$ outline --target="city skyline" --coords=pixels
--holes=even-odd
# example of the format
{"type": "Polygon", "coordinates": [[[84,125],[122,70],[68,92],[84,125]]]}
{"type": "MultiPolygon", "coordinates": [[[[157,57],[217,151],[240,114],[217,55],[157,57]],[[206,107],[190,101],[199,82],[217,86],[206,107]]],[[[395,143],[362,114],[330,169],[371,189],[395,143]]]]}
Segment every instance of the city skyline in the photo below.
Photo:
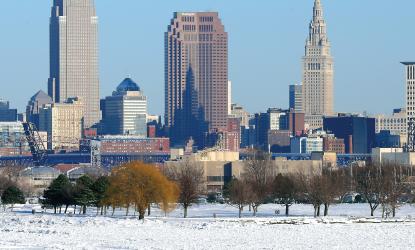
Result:
{"type": "MultiPolygon", "coordinates": [[[[121,78],[130,73],[146,91],[149,98],[150,113],[163,114],[163,45],[159,41],[163,34],[165,23],[169,20],[172,12],[183,9],[189,10],[204,8],[209,5],[218,11],[230,36],[229,46],[230,52],[229,66],[230,70],[229,79],[233,81],[233,90],[234,102],[239,103],[251,112],[263,111],[268,107],[287,107],[288,99],[288,85],[301,81],[301,68],[299,64],[310,17],[310,10],[314,1],[302,1],[298,3],[281,2],[278,6],[281,10],[275,20],[253,32],[260,33],[264,38],[260,41],[266,46],[248,46],[250,41],[249,35],[241,33],[242,25],[233,23],[243,14],[248,12],[250,4],[242,3],[240,13],[230,14],[230,5],[219,3],[208,4],[204,2],[197,4],[185,4],[179,1],[176,5],[168,3],[162,6],[155,25],[145,24],[151,27],[152,32],[147,33],[146,26],[141,33],[156,38],[149,50],[158,56],[147,60],[146,53],[141,48],[149,44],[139,44],[135,35],[130,43],[127,38],[131,33],[122,29],[114,32],[114,27],[121,23],[129,30],[141,23],[133,19],[122,19],[110,18],[122,14],[116,9],[110,14],[112,4],[107,0],[96,2],[101,22],[100,52],[104,54],[100,73],[103,84],[101,97],[108,95],[121,78]],[[264,64],[256,66],[249,72],[247,68],[252,67],[243,58],[257,59],[264,58],[264,64]],[[275,22],[284,17],[289,20],[288,28],[275,26],[275,22]],[[276,38],[272,43],[276,48],[265,55],[265,50],[269,48],[268,36],[276,38]],[[105,38],[120,35],[117,43],[105,38]],[[254,80],[254,85],[261,87],[247,90],[254,80]],[[127,50],[131,52],[124,61],[127,50]],[[246,54],[240,55],[243,48],[246,54]],[[159,22],[164,25],[159,29],[159,22]],[[257,103],[258,98],[264,101],[257,103]],[[278,53],[285,49],[286,53],[278,53]],[[270,58],[277,59],[274,63],[270,58]],[[285,48],[289,42],[289,49],[285,48]]],[[[335,81],[336,111],[343,112],[351,112],[367,110],[372,113],[392,113],[392,108],[404,107],[404,76],[400,62],[410,60],[414,57],[408,45],[412,35],[401,30],[409,30],[404,28],[397,30],[387,29],[388,25],[392,26],[397,23],[405,25],[409,19],[408,6],[414,5],[409,1],[401,1],[387,9],[379,1],[375,7],[373,1],[362,3],[359,10],[353,12],[353,18],[344,10],[338,11],[342,8],[353,8],[353,0],[346,4],[339,1],[323,1],[326,19],[329,24],[329,31],[336,62],[336,77],[335,81]],[[383,24],[385,11],[392,12],[395,8],[400,10],[401,16],[395,15],[388,24],[383,24]],[[372,27],[370,38],[354,36],[353,32],[364,33],[366,25],[372,27]],[[366,95],[370,89],[375,97],[372,102],[367,102],[366,95]],[[378,25],[388,31],[388,35],[381,36],[378,25]],[[364,18],[361,14],[368,6],[373,7],[364,18]],[[349,60],[351,50],[360,60],[349,60]],[[396,54],[396,41],[398,41],[401,48],[396,54]],[[365,18],[372,18],[364,23],[358,22],[365,18]],[[372,47],[368,46],[368,41],[373,43],[372,47]],[[355,93],[358,86],[362,90],[355,93]],[[372,61],[375,57],[379,58],[376,62],[372,61]],[[346,21],[349,29],[345,30],[346,21]]],[[[14,45],[21,50],[24,56],[18,55],[23,69],[28,61],[33,64],[22,77],[16,77],[13,67],[16,63],[5,49],[16,52],[8,39],[3,40],[5,46],[1,50],[4,60],[11,63],[2,62],[0,81],[8,84],[11,88],[1,94],[2,98],[10,101],[12,107],[18,107],[20,112],[24,112],[24,106],[32,95],[40,89],[46,90],[48,55],[47,19],[43,16],[41,21],[37,19],[23,30],[33,35],[34,43],[26,47],[18,42],[14,45]],[[46,38],[42,35],[46,31],[46,38]],[[20,87],[13,87],[19,83],[20,87]]],[[[276,5],[267,3],[255,8],[262,13],[249,12],[255,17],[250,25],[259,25],[261,20],[270,17],[271,11],[263,7],[269,6],[275,11],[276,5]]],[[[5,3],[6,7],[17,8],[23,4],[28,5],[21,11],[25,13],[33,3],[27,0],[19,3],[5,3]]],[[[42,13],[50,11],[50,0],[45,4],[36,4],[35,10],[42,8],[42,13]]],[[[18,28],[20,23],[9,18],[8,22],[13,21],[18,28]]],[[[14,33],[5,28],[6,39],[8,32],[14,33]]],[[[25,15],[24,22],[32,15],[25,15]]],[[[133,1],[125,1],[135,6],[133,1]]],[[[144,9],[154,8],[144,5],[144,9]]]]}

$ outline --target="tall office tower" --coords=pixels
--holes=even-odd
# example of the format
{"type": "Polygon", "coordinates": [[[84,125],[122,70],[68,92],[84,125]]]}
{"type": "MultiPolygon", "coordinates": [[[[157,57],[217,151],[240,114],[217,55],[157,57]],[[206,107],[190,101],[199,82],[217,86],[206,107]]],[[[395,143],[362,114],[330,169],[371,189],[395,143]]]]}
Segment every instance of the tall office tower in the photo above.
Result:
{"type": "Polygon", "coordinates": [[[312,121],[311,127],[315,127],[323,124],[317,124],[322,122],[321,116],[328,115],[333,115],[334,111],[333,104],[334,100],[333,93],[333,76],[334,72],[333,61],[330,50],[331,46],[327,36],[326,25],[323,15],[322,5],[320,0],[315,0],[313,12],[313,19],[310,24],[309,31],[309,36],[307,39],[305,49],[305,55],[303,58],[303,111],[306,115],[306,120],[312,121]]]}
{"type": "Polygon", "coordinates": [[[199,147],[203,147],[204,136],[209,133],[227,131],[228,105],[228,35],[224,28],[217,12],[202,12],[186,13],[176,12],[165,34],[165,123],[169,129],[173,145],[183,145],[191,136],[199,147]]]}
{"type": "Polygon", "coordinates": [[[404,64],[406,68],[406,108],[408,127],[408,132],[407,130],[408,136],[407,144],[409,152],[414,152],[415,150],[415,62],[402,62],[403,66],[404,64]]]}
{"type": "Polygon", "coordinates": [[[147,100],[140,88],[131,78],[125,78],[118,86],[111,96],[106,97],[102,102],[105,102],[103,110],[103,121],[106,134],[115,135],[134,135],[142,137],[147,137],[147,100]]]}
{"type": "Polygon", "coordinates": [[[293,85],[289,85],[289,109],[295,111],[293,112],[299,113],[303,112],[302,103],[302,85],[300,84],[298,84],[293,85]]]}
{"type": "Polygon", "coordinates": [[[80,97],[83,101],[85,105],[85,127],[87,128],[99,122],[100,118],[99,97],[99,79],[98,56],[98,18],[96,14],[94,0],[54,0],[51,13],[50,24],[50,77],[48,81],[48,93],[56,103],[63,102],[69,98],[74,97],[80,97]]]}

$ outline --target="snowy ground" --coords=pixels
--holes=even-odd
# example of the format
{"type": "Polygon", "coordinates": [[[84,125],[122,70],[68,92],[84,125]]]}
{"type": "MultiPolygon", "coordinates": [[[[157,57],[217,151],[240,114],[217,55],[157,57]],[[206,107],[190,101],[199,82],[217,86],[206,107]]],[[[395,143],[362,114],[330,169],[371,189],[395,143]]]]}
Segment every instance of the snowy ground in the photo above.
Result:
{"type": "Polygon", "coordinates": [[[31,215],[28,207],[18,209],[14,212],[0,213],[0,249],[188,249],[374,249],[415,249],[415,207],[405,206],[398,211],[398,219],[394,220],[382,221],[378,213],[376,218],[368,218],[369,209],[367,204],[358,204],[348,205],[344,204],[331,207],[330,217],[317,219],[312,218],[313,210],[311,206],[305,205],[294,205],[291,210],[293,216],[287,218],[281,215],[275,216],[275,210],[280,209],[283,213],[283,208],[276,205],[268,205],[260,207],[260,212],[257,218],[252,218],[249,212],[245,210],[243,219],[237,219],[237,209],[224,205],[209,205],[193,206],[189,212],[190,219],[182,219],[182,210],[178,209],[166,217],[154,207],[153,215],[142,222],[133,216],[127,217],[123,216],[124,211],[117,211],[115,217],[94,217],[94,211],[90,210],[88,216],[74,216],[46,214],[31,215]],[[213,219],[213,212],[217,217],[213,219]]]}

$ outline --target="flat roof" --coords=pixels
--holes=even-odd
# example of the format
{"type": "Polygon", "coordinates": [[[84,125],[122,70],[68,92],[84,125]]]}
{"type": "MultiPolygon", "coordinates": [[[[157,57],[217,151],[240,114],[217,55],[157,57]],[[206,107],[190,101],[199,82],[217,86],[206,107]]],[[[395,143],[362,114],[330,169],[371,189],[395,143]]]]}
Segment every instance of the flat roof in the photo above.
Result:
{"type": "Polygon", "coordinates": [[[401,62],[401,64],[406,65],[415,65],[415,62],[401,62]]]}

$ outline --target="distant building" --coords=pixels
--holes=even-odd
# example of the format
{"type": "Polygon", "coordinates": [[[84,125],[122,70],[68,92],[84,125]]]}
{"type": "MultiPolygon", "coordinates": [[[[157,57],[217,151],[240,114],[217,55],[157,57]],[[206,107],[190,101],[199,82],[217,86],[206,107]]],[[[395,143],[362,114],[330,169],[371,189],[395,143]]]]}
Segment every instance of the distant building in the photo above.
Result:
{"type": "Polygon", "coordinates": [[[118,154],[122,155],[131,154],[170,154],[170,142],[169,138],[143,138],[135,136],[106,136],[93,139],[98,142],[99,147],[98,151],[102,154],[118,154]]]}
{"type": "Polygon", "coordinates": [[[48,93],[56,103],[64,103],[68,98],[75,97],[79,97],[84,101],[85,128],[89,128],[100,121],[100,112],[99,63],[98,32],[98,20],[94,0],[54,0],[51,10],[49,39],[50,51],[50,76],[48,80],[48,93]]]}
{"type": "Polygon", "coordinates": [[[305,114],[303,113],[296,112],[292,110],[291,110],[287,113],[288,125],[288,130],[291,131],[292,135],[294,136],[298,136],[304,133],[305,131],[305,114]]]}
{"type": "Polygon", "coordinates": [[[247,128],[249,127],[249,123],[250,115],[243,107],[237,104],[232,104],[231,107],[231,113],[230,117],[237,118],[239,118],[241,126],[247,128]]]}
{"type": "Polygon", "coordinates": [[[165,124],[172,140],[172,145],[184,145],[191,136],[199,148],[203,148],[206,135],[210,133],[224,132],[227,126],[228,110],[228,85],[228,36],[217,12],[175,12],[165,34],[165,124]]]}
{"type": "Polygon", "coordinates": [[[382,148],[396,148],[403,147],[404,145],[401,141],[401,137],[400,135],[392,134],[391,131],[387,130],[382,130],[378,133],[376,133],[376,140],[375,147],[382,148]]]}
{"type": "Polygon", "coordinates": [[[12,122],[17,121],[17,109],[10,109],[10,107],[9,102],[4,100],[0,99],[0,122],[12,122]]]}
{"type": "Polygon", "coordinates": [[[39,114],[44,105],[50,104],[54,103],[51,97],[41,90],[31,97],[26,108],[26,120],[34,124],[38,129],[39,127],[39,114]]]}
{"type": "Polygon", "coordinates": [[[134,135],[143,137],[147,137],[147,97],[144,96],[139,86],[130,78],[125,78],[119,85],[112,95],[105,98],[104,103],[104,107],[102,111],[103,115],[103,121],[105,134],[114,135],[134,135]]]}
{"type": "Polygon", "coordinates": [[[291,132],[287,130],[269,130],[267,134],[267,143],[268,141],[267,148],[268,146],[267,151],[274,153],[289,153],[290,151],[290,142],[291,132]]]}
{"type": "Polygon", "coordinates": [[[346,153],[365,154],[371,153],[371,149],[375,147],[375,118],[362,117],[354,115],[346,114],[339,114],[338,117],[324,117],[324,130],[335,135],[338,138],[344,139],[346,153]]]}
{"type": "Polygon", "coordinates": [[[323,151],[326,152],[333,152],[337,154],[345,154],[345,146],[344,139],[337,138],[332,135],[328,135],[330,136],[323,137],[323,151]]]}
{"type": "Polygon", "coordinates": [[[69,98],[65,103],[57,103],[46,105],[40,110],[39,119],[39,130],[48,132],[48,149],[53,150],[66,150],[70,151],[79,150],[79,142],[82,137],[83,128],[84,106],[83,102],[79,98],[69,98]]]}
{"type": "Polygon", "coordinates": [[[228,126],[226,132],[224,132],[224,137],[225,149],[232,152],[239,152],[241,141],[241,131],[240,120],[237,118],[228,118],[228,126]]]}
{"type": "Polygon", "coordinates": [[[290,152],[292,153],[303,154],[307,153],[307,137],[292,137],[290,143],[290,152]]]}
{"type": "Polygon", "coordinates": [[[294,110],[297,113],[301,113],[303,112],[302,101],[302,90],[303,86],[301,84],[295,85],[289,85],[289,108],[290,110],[294,110]]]}
{"type": "Polygon", "coordinates": [[[405,74],[406,78],[406,95],[405,93],[406,99],[406,115],[408,126],[408,137],[407,141],[408,149],[411,151],[415,151],[415,133],[410,133],[415,130],[415,75],[415,62],[404,62],[401,64],[405,65],[406,70],[405,74]]]}
{"type": "Polygon", "coordinates": [[[334,85],[333,81],[334,75],[334,62],[331,53],[331,45],[327,35],[327,28],[323,13],[323,8],[320,0],[315,0],[313,11],[313,18],[309,26],[309,35],[306,42],[305,51],[305,55],[303,58],[303,85],[302,95],[303,93],[302,103],[303,111],[306,115],[306,120],[312,129],[318,128],[317,117],[310,117],[311,114],[313,116],[334,115],[334,85]]]}
{"type": "Polygon", "coordinates": [[[381,131],[390,131],[391,136],[392,135],[398,135],[402,144],[402,147],[407,141],[407,135],[408,137],[407,129],[408,131],[407,114],[406,109],[395,109],[392,115],[377,115],[375,116],[376,122],[376,133],[381,133],[381,131]]]}
{"type": "Polygon", "coordinates": [[[19,155],[26,154],[30,152],[22,124],[21,122],[15,122],[0,122],[0,156],[4,156],[19,155]]]}

